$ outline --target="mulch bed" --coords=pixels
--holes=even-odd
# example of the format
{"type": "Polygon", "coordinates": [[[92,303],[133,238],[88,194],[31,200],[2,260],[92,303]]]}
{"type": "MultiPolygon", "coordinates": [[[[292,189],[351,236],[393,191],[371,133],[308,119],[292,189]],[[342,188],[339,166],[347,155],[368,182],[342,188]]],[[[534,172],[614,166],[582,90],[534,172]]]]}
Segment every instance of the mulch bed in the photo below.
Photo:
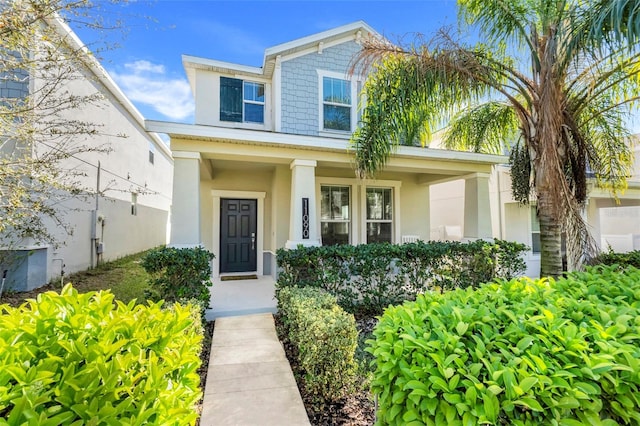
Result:
{"type": "MultiPolygon", "coordinates": [[[[204,396],[204,390],[206,383],[207,375],[212,343],[212,338],[215,324],[214,320],[206,323],[204,330],[204,336],[202,344],[202,348],[200,356],[202,363],[198,371],[200,378],[200,385],[203,395],[196,407],[199,415],[202,413],[202,407],[204,396]]],[[[196,425],[200,425],[200,418],[197,418],[196,425]]]]}

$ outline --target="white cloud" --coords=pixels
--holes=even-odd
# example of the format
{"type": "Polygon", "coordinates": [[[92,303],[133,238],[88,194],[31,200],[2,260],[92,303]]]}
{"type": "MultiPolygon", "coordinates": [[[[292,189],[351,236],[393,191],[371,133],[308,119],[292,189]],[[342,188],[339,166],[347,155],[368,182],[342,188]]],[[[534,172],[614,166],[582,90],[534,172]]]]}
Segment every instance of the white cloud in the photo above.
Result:
{"type": "Polygon", "coordinates": [[[183,120],[192,115],[194,111],[194,103],[189,84],[185,78],[173,78],[167,75],[165,67],[160,64],[155,64],[145,60],[140,60],[124,64],[123,72],[111,71],[112,77],[132,102],[147,105],[167,118],[177,120],[183,120]]]}
{"type": "Polygon", "coordinates": [[[124,65],[125,68],[130,70],[135,73],[140,73],[147,72],[159,74],[165,74],[165,69],[164,65],[158,64],[154,64],[148,61],[144,60],[139,60],[131,63],[128,63],[124,65]]]}

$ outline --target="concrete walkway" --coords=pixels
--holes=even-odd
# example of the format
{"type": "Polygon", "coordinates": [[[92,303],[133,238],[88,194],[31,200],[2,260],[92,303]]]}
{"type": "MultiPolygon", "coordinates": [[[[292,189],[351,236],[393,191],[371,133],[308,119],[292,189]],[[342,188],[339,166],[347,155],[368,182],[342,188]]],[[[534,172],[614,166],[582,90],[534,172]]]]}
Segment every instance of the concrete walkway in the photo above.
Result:
{"type": "Polygon", "coordinates": [[[211,294],[211,309],[207,309],[206,316],[207,320],[213,320],[221,317],[234,316],[262,313],[275,313],[277,304],[275,298],[275,282],[272,276],[258,276],[257,279],[223,281],[218,277],[212,280],[213,283],[210,290],[211,294]]]}
{"type": "Polygon", "coordinates": [[[268,313],[231,317],[223,317],[216,319],[200,425],[205,426],[251,426],[255,425],[266,426],[299,426],[310,425],[295,380],[281,344],[276,334],[273,316],[268,313]]]}

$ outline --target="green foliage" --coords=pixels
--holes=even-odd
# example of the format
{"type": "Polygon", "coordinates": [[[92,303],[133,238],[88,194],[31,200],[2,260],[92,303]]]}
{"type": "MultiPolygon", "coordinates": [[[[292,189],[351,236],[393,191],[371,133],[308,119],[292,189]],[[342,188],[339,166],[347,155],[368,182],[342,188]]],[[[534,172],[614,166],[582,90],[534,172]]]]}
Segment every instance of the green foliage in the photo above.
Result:
{"type": "Polygon", "coordinates": [[[162,247],[151,251],[143,258],[142,265],[151,276],[150,285],[151,289],[146,296],[151,300],[164,300],[171,302],[193,299],[201,301],[205,308],[209,306],[210,300],[210,292],[208,288],[211,284],[211,262],[214,257],[212,253],[200,247],[190,248],[180,248],[162,247]]]}
{"type": "Polygon", "coordinates": [[[623,253],[617,253],[610,251],[605,253],[601,253],[594,261],[595,264],[612,265],[618,265],[622,267],[632,266],[636,268],[640,268],[640,250],[636,250],[631,252],[623,253]]]}
{"type": "Polygon", "coordinates": [[[388,305],[415,299],[415,295],[437,287],[441,291],[457,288],[474,287],[497,278],[509,279],[525,271],[525,264],[521,256],[526,247],[521,244],[497,240],[490,242],[479,240],[471,243],[447,242],[419,242],[399,245],[385,244],[348,245],[313,247],[300,247],[294,250],[279,249],[277,253],[277,260],[280,271],[276,287],[276,293],[287,287],[320,287],[335,295],[340,306],[349,312],[361,314],[379,314],[388,305]]]}
{"type": "Polygon", "coordinates": [[[53,292],[43,293],[19,307],[0,306],[0,424],[17,425],[105,424],[116,425],[169,424],[194,424],[197,417],[195,407],[200,397],[198,368],[200,364],[199,355],[203,331],[197,317],[198,311],[190,306],[175,305],[169,309],[162,309],[161,303],[146,306],[117,302],[109,291],[79,293],[67,284],[60,294],[53,292]]]}
{"type": "Polygon", "coordinates": [[[640,11],[637,0],[544,0],[457,0],[460,33],[444,27],[427,39],[418,36],[404,44],[375,39],[365,40],[352,68],[367,77],[363,90],[365,100],[358,129],[351,136],[356,171],[361,177],[375,178],[399,147],[419,139],[425,146],[439,128],[440,141],[445,148],[497,153],[519,141],[511,155],[513,199],[527,203],[530,195],[537,196],[539,216],[550,220],[541,220],[541,276],[558,276],[562,274],[561,250],[557,249],[557,227],[565,227],[569,264],[577,269],[596,254],[595,244],[581,215],[588,188],[587,170],[592,173],[598,186],[611,191],[614,196],[626,189],[626,177],[630,176],[633,156],[629,117],[640,104],[638,71],[640,67],[637,38],[640,34],[640,11]]]}
{"type": "Polygon", "coordinates": [[[354,359],[358,335],[353,315],[347,313],[337,306],[335,297],[322,290],[313,288],[284,288],[278,294],[278,310],[281,314],[287,335],[297,352],[297,358],[304,375],[303,386],[306,393],[311,396],[318,411],[327,403],[336,401],[347,394],[355,386],[356,363],[354,359]]]}
{"type": "Polygon", "coordinates": [[[568,278],[534,280],[523,278],[483,285],[478,290],[462,289],[442,294],[421,294],[416,301],[387,309],[374,332],[375,340],[369,341],[376,368],[371,388],[379,397],[378,421],[383,424],[471,425],[482,424],[537,425],[607,425],[640,424],[640,270],[632,268],[622,271],[609,268],[597,267],[582,273],[569,274],[568,278]]]}

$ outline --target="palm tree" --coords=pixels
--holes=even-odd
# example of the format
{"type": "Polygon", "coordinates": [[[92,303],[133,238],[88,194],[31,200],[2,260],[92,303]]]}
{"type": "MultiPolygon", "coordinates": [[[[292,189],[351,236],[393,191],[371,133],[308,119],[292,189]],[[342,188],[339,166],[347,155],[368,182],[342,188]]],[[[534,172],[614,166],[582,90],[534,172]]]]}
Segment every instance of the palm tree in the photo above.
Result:
{"type": "Polygon", "coordinates": [[[624,39],[632,44],[638,42],[640,38],[640,3],[636,0],[597,0],[594,4],[590,5],[594,18],[591,22],[590,37],[595,40],[599,40],[603,38],[611,38],[619,40],[624,39]]]}
{"type": "Polygon", "coordinates": [[[365,43],[352,72],[369,72],[364,91],[367,101],[362,113],[361,126],[352,137],[357,171],[361,177],[370,176],[381,170],[397,145],[428,141],[435,129],[445,128],[443,141],[446,148],[499,153],[509,148],[512,174],[512,191],[516,200],[525,204],[535,196],[541,234],[541,276],[557,276],[562,273],[561,234],[566,231],[570,264],[577,268],[598,250],[581,215],[588,190],[587,172],[593,172],[598,185],[606,186],[615,194],[624,189],[630,170],[630,134],[626,125],[632,107],[638,104],[640,55],[631,32],[610,37],[616,29],[610,22],[615,22],[604,6],[597,9],[580,0],[458,0],[461,24],[475,29],[482,42],[470,46],[457,41],[448,30],[442,30],[429,42],[420,42],[408,47],[399,47],[383,40],[371,40],[365,43]]]}

